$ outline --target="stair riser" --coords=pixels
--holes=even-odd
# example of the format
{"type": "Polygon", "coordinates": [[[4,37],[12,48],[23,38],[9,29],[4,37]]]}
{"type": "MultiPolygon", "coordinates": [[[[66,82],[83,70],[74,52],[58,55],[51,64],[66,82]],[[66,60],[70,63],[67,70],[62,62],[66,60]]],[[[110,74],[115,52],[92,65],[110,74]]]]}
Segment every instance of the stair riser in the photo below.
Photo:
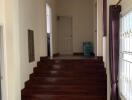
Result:
{"type": "Polygon", "coordinates": [[[41,81],[31,80],[27,83],[25,84],[28,85],[34,84],[39,85],[89,85],[94,87],[95,86],[106,86],[106,82],[102,81],[103,82],[99,81],[101,82],[95,82],[97,81],[94,82],[90,81],[92,82],[88,81],[90,82],[79,82],[81,81],[77,82],[73,81],[75,82],[63,82],[65,81],[61,82],[49,82],[45,81],[47,82],[41,81]]]}
{"type": "Polygon", "coordinates": [[[100,67],[101,65],[101,67],[105,65],[101,63],[102,64],[98,63],[56,63],[54,64],[50,63],[38,62],[37,65],[40,66],[49,66],[58,65],[66,67],[72,67],[70,66],[80,67],[81,64],[83,68],[84,67],[86,66],[87,67],[91,67],[89,66],[93,67],[92,66],[96,67],[100,67]]]}
{"type": "Polygon", "coordinates": [[[87,76],[81,77],[82,76],[78,77],[66,77],[68,76],[64,77],[63,76],[57,77],[54,76],[52,77],[47,76],[49,77],[44,76],[46,77],[36,76],[31,75],[30,78],[31,79],[35,79],[43,81],[42,80],[44,81],[45,79],[46,81],[50,80],[63,81],[71,81],[75,80],[80,81],[85,81],[83,80],[88,81],[106,81],[106,78],[96,77],[85,77],[87,76]]]}
{"type": "Polygon", "coordinates": [[[78,78],[85,77],[88,79],[105,79],[106,81],[106,76],[102,75],[96,75],[88,74],[90,75],[86,74],[63,74],[65,73],[59,74],[61,73],[57,74],[40,74],[39,72],[37,73],[32,74],[31,73],[30,78],[37,77],[58,77],[58,78],[62,77],[67,78],[67,77],[71,78],[69,77],[73,78],[77,78],[78,76],[78,78]],[[38,73],[39,73],[39,74],[38,75],[38,73]]]}
{"type": "Polygon", "coordinates": [[[91,69],[93,68],[89,69],[91,68],[87,69],[89,68],[85,69],[83,69],[75,68],[77,69],[73,68],[75,69],[71,68],[64,68],[66,69],[62,68],[34,68],[34,72],[37,71],[44,72],[48,72],[48,71],[52,72],[50,71],[54,72],[52,71],[66,72],[64,73],[69,72],[75,73],[73,72],[78,73],[84,73],[88,72],[86,73],[90,72],[97,73],[97,72],[101,73],[105,73],[106,71],[102,69],[97,68],[99,69],[91,69]]]}
{"type": "Polygon", "coordinates": [[[106,100],[107,96],[107,89],[106,72],[104,66],[104,64],[101,57],[97,57],[95,60],[94,58],[88,59],[77,59],[57,60],[51,60],[43,58],[41,58],[41,61],[37,63],[38,68],[34,68],[34,73],[30,75],[30,80],[25,83],[25,89],[22,90],[22,100],[106,100]]]}
{"type": "Polygon", "coordinates": [[[90,70],[86,69],[56,69],[58,68],[54,69],[56,68],[52,69],[48,68],[46,69],[42,69],[36,68],[35,67],[34,72],[40,71],[38,72],[51,73],[53,72],[54,74],[54,72],[59,73],[68,73],[66,74],[73,73],[78,73],[76,74],[82,73],[86,73],[90,74],[91,73],[96,73],[94,74],[98,73],[97,74],[99,73],[106,74],[106,71],[105,70],[97,69],[88,69],[90,70]]]}
{"type": "Polygon", "coordinates": [[[42,62],[103,62],[103,58],[102,57],[98,58],[90,59],[92,58],[88,59],[90,58],[82,59],[46,59],[41,57],[40,60],[42,62]]]}
{"type": "Polygon", "coordinates": [[[101,87],[91,88],[87,86],[88,87],[58,87],[60,86],[56,87],[46,87],[42,86],[44,87],[34,86],[27,86],[26,88],[29,90],[35,90],[35,92],[38,91],[44,92],[48,91],[55,92],[63,92],[61,91],[65,92],[69,92],[70,94],[70,92],[75,93],[81,93],[83,92],[88,93],[92,93],[90,92],[96,93],[102,91],[101,93],[107,93],[104,91],[107,91],[107,88],[101,87]]]}
{"type": "Polygon", "coordinates": [[[88,70],[96,70],[94,71],[99,70],[106,70],[100,66],[96,67],[97,66],[85,66],[81,67],[73,66],[57,66],[59,65],[51,66],[44,66],[40,65],[38,68],[43,70],[46,69],[51,69],[49,70],[56,69],[60,69],[69,70],[67,69],[71,70],[75,70],[79,69],[80,70],[85,70],[83,69],[88,70]]]}
{"type": "Polygon", "coordinates": [[[49,86],[49,90],[51,88],[71,88],[69,87],[74,88],[76,87],[74,86],[78,86],[78,88],[83,89],[85,86],[85,89],[94,89],[95,88],[96,89],[101,88],[102,89],[106,89],[107,88],[107,84],[106,83],[100,84],[86,84],[82,86],[82,84],[77,84],[79,85],[73,84],[74,85],[69,84],[71,85],[65,84],[51,84],[53,85],[47,84],[38,84],[40,83],[37,84],[29,82],[26,82],[25,86],[28,87],[43,87],[41,88],[45,87],[48,88],[49,86]]]}
{"type": "Polygon", "coordinates": [[[77,77],[32,77],[31,80],[35,80],[43,82],[47,81],[48,82],[63,82],[61,81],[65,82],[69,82],[67,81],[72,82],[81,82],[79,81],[86,82],[90,82],[88,81],[95,82],[102,82],[106,81],[106,79],[93,77],[89,78],[91,77],[81,77],[83,78],[79,77],[75,78],[77,77]]]}
{"type": "MultiPolygon", "coordinates": [[[[49,91],[45,90],[47,91],[41,90],[43,91],[39,90],[29,90],[27,91],[28,95],[31,94],[32,96],[33,93],[41,94],[45,95],[46,94],[54,95],[52,94],[59,95],[65,95],[63,94],[72,95],[76,95],[74,94],[79,95],[97,95],[95,94],[100,95],[107,95],[107,93],[101,92],[99,91],[101,90],[97,91],[98,90],[94,91],[89,91],[91,92],[85,91],[80,91],[82,90],[78,91],[64,91],[66,90],[62,91],[49,91]],[[36,92],[34,92],[34,91],[35,91],[36,92]]],[[[106,90],[105,89],[105,91],[106,91],[106,90]]]]}
{"type": "Polygon", "coordinates": [[[66,85],[35,85],[31,84],[33,85],[27,85],[26,88],[33,89],[38,89],[42,90],[40,89],[44,90],[42,89],[49,90],[56,90],[54,91],[59,90],[65,90],[70,91],[68,90],[72,91],[83,90],[90,90],[88,91],[93,90],[106,90],[107,88],[103,86],[96,86],[92,87],[92,85],[90,86],[85,85],[87,86],[83,86],[79,85],[77,86],[73,85],[75,86],[72,86],[68,85],[70,86],[66,85]]]}
{"type": "Polygon", "coordinates": [[[96,96],[96,95],[92,97],[90,96],[58,96],[60,95],[57,96],[51,95],[37,96],[32,96],[34,95],[30,96],[26,96],[24,95],[22,99],[23,100],[106,100],[108,99],[104,96],[101,97],[100,95],[100,97],[96,96]]]}

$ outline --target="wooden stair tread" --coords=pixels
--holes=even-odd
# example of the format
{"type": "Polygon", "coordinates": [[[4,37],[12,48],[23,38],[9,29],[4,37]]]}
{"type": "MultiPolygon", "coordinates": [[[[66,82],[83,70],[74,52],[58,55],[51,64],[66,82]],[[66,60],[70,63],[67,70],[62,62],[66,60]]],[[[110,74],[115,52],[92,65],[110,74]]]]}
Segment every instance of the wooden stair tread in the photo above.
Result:
{"type": "Polygon", "coordinates": [[[34,77],[29,80],[33,83],[49,84],[94,84],[92,85],[97,84],[97,85],[100,84],[104,84],[106,81],[106,79],[90,79],[90,80],[86,78],[87,79],[80,79],[72,78],[74,79],[66,78],[68,79],[64,78],[46,78],[34,77]]]}
{"type": "Polygon", "coordinates": [[[26,95],[29,94],[27,95],[31,94],[29,95],[35,94],[48,95],[99,95],[104,96],[108,94],[105,92],[101,92],[104,90],[92,91],[85,91],[87,90],[83,91],[85,90],[75,91],[73,91],[59,90],[54,91],[56,90],[46,90],[40,89],[42,90],[37,89],[33,90],[35,89],[30,89],[28,88],[22,91],[22,93],[26,95]]]}
{"type": "Polygon", "coordinates": [[[34,73],[30,75],[30,80],[25,83],[25,87],[22,91],[22,100],[82,100],[106,100],[107,96],[107,87],[106,74],[103,61],[97,57],[96,59],[61,59],[51,60],[43,58],[41,58],[40,62],[36,63],[38,67],[34,68],[34,73]]]}

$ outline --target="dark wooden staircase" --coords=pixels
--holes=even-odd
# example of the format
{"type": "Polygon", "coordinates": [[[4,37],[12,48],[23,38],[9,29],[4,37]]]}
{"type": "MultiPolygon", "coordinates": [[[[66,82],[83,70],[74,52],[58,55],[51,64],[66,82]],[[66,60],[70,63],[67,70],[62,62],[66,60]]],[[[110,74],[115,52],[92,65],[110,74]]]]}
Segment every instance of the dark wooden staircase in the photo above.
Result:
{"type": "Polygon", "coordinates": [[[22,100],[107,100],[107,89],[106,78],[106,74],[103,61],[102,60],[100,57],[96,57],[98,58],[84,59],[56,59],[52,60],[43,58],[41,58],[40,62],[37,63],[38,67],[34,68],[34,73],[30,75],[30,80],[25,83],[25,87],[22,91],[22,100]]]}

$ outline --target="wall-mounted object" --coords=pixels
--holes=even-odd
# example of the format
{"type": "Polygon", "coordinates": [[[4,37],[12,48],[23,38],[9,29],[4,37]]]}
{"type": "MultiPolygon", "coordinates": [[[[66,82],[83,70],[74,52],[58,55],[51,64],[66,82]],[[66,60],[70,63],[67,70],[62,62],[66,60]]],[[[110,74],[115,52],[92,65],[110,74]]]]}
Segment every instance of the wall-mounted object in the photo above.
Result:
{"type": "Polygon", "coordinates": [[[107,0],[103,0],[103,36],[107,36],[107,0]]]}
{"type": "Polygon", "coordinates": [[[35,57],[34,44],[34,31],[32,30],[28,30],[28,52],[29,58],[29,62],[31,62],[35,61],[35,57]]]}

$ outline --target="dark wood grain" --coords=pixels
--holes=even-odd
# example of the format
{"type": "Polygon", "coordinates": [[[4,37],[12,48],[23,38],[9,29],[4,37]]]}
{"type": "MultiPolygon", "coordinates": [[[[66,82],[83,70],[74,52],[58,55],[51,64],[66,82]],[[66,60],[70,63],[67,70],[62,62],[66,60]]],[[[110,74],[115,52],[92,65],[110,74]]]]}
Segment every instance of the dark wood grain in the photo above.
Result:
{"type": "Polygon", "coordinates": [[[34,73],[30,75],[30,80],[25,83],[25,87],[22,91],[22,100],[107,100],[107,87],[106,74],[103,61],[102,62],[102,57],[98,57],[91,59],[54,59],[52,60],[41,57],[41,61],[36,65],[39,67],[34,68],[34,73]]]}

